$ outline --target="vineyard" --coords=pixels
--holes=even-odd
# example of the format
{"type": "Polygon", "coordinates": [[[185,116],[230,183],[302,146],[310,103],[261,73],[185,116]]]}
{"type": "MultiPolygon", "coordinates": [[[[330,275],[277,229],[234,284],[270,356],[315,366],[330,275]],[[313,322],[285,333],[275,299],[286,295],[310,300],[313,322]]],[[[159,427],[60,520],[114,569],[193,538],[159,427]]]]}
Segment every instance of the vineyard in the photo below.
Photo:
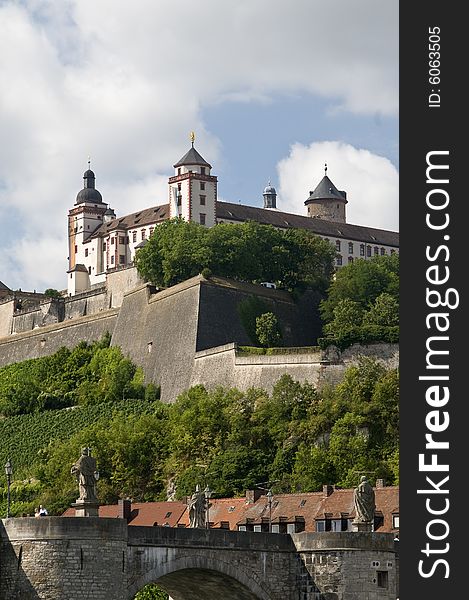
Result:
{"type": "Polygon", "coordinates": [[[124,416],[148,414],[153,412],[152,403],[142,400],[122,400],[95,405],[78,406],[67,409],[47,411],[35,414],[28,414],[11,417],[0,420],[0,465],[4,465],[9,457],[14,465],[15,479],[24,479],[30,477],[32,469],[39,460],[40,450],[51,444],[68,439],[77,432],[93,424],[99,419],[111,419],[117,412],[124,416]]]}

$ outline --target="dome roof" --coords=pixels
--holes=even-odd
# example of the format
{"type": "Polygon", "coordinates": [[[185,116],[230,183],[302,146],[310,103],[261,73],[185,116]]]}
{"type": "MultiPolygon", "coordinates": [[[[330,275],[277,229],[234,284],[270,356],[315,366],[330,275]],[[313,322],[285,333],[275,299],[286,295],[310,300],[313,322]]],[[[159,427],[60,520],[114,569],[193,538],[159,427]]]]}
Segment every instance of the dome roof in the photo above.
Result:
{"type": "Polygon", "coordinates": [[[93,171],[89,169],[84,173],[83,177],[84,179],[91,178],[95,178],[95,175],[93,171]]]}
{"type": "Polygon", "coordinates": [[[100,192],[94,188],[83,188],[77,195],[76,200],[76,205],[84,202],[102,203],[102,196],[100,192]]]}
{"type": "Polygon", "coordinates": [[[276,191],[274,187],[269,184],[269,185],[265,187],[263,194],[276,194],[276,191]]]}

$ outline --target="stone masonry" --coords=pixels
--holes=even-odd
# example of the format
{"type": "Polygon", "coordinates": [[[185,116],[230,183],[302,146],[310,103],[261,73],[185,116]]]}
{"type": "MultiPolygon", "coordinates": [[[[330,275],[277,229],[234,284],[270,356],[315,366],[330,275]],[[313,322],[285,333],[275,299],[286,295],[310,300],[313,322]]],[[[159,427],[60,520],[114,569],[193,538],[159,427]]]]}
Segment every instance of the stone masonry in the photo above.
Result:
{"type": "Polygon", "coordinates": [[[168,592],[174,600],[193,600],[205,598],[222,598],[226,600],[395,600],[397,596],[396,554],[392,534],[336,533],[303,533],[291,535],[232,531],[155,527],[128,527],[126,522],[119,519],[46,517],[6,519],[0,522],[0,600],[131,600],[137,592],[150,582],[156,582],[168,592]]]}

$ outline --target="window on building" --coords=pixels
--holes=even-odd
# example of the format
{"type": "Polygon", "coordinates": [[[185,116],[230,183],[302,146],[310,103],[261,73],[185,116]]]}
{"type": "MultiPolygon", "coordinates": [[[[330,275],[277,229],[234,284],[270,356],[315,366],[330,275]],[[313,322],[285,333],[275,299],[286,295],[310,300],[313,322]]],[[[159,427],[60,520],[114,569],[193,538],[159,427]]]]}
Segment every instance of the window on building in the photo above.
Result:
{"type": "Polygon", "coordinates": [[[126,236],[125,240],[127,245],[128,243],[129,245],[129,236],[126,236]]]}
{"type": "Polygon", "coordinates": [[[354,246],[352,242],[349,242],[348,245],[348,250],[349,254],[353,254],[354,252],[354,246]]]}
{"type": "Polygon", "coordinates": [[[182,206],[182,195],[179,191],[177,197],[177,205],[178,207],[182,206]]]}
{"type": "Polygon", "coordinates": [[[381,255],[385,255],[386,253],[385,247],[384,249],[383,246],[380,250],[381,255]]]}
{"type": "Polygon", "coordinates": [[[77,253],[78,249],[77,245],[75,245],[74,248],[75,253],[77,253]]]}
{"type": "Polygon", "coordinates": [[[205,190],[205,182],[200,182],[200,190],[203,191],[205,190]]]}
{"type": "Polygon", "coordinates": [[[331,531],[331,526],[332,528],[331,521],[333,521],[329,518],[318,520],[316,522],[316,530],[317,532],[326,531],[331,531]]]}
{"type": "Polygon", "coordinates": [[[287,532],[288,534],[295,533],[295,523],[288,523],[287,526],[287,532]]]}
{"type": "Polygon", "coordinates": [[[337,251],[340,251],[341,249],[341,244],[340,240],[336,240],[336,247],[337,251]]]}
{"type": "Polygon", "coordinates": [[[366,245],[362,244],[360,246],[360,256],[365,256],[365,246],[366,245]]]}
{"type": "Polygon", "coordinates": [[[390,251],[391,254],[394,254],[395,252],[394,248],[393,250],[392,248],[390,251]]]}
{"type": "Polygon", "coordinates": [[[124,236],[120,236],[119,239],[119,244],[124,245],[125,243],[125,238],[124,236]]]}
{"type": "Polygon", "coordinates": [[[106,250],[106,246],[107,247],[105,242],[104,244],[103,242],[103,252],[107,251],[106,250]]]}
{"type": "Polygon", "coordinates": [[[262,530],[262,525],[254,525],[253,531],[256,532],[261,532],[262,530]]]}
{"type": "Polygon", "coordinates": [[[115,241],[115,238],[111,238],[111,245],[114,245],[115,241]]]}
{"type": "Polygon", "coordinates": [[[177,172],[178,175],[182,174],[181,173],[181,169],[182,168],[178,167],[177,172]]]}
{"type": "Polygon", "coordinates": [[[120,265],[124,265],[125,263],[125,255],[119,255],[119,263],[120,265]]]}
{"type": "Polygon", "coordinates": [[[378,255],[379,253],[379,248],[375,246],[374,249],[374,255],[378,255]]]}
{"type": "Polygon", "coordinates": [[[201,167],[201,174],[204,175],[206,174],[206,169],[205,167],[201,167]]]}
{"type": "Polygon", "coordinates": [[[204,195],[200,195],[200,203],[201,205],[205,205],[206,203],[206,196],[204,195]]]}
{"type": "Polygon", "coordinates": [[[114,255],[112,255],[111,258],[111,264],[114,264],[114,255]]]}
{"type": "Polygon", "coordinates": [[[202,213],[201,212],[199,216],[200,220],[200,224],[202,225],[205,225],[206,223],[206,214],[202,213]]]}
{"type": "Polygon", "coordinates": [[[91,274],[91,266],[89,266],[88,269],[89,274],[91,274]]]}
{"type": "Polygon", "coordinates": [[[230,529],[230,526],[228,521],[221,521],[220,524],[220,528],[223,529],[230,529]]]}
{"type": "Polygon", "coordinates": [[[274,533],[279,533],[279,524],[272,524],[271,528],[271,532],[274,533]]]}
{"type": "Polygon", "coordinates": [[[341,531],[348,531],[349,529],[349,520],[346,516],[342,515],[341,522],[341,531]]]}
{"type": "Polygon", "coordinates": [[[392,520],[394,530],[395,529],[399,529],[399,515],[393,515],[392,520]]]}
{"type": "Polygon", "coordinates": [[[134,244],[137,240],[137,233],[135,230],[132,234],[132,237],[134,244]]]}
{"type": "Polygon", "coordinates": [[[380,588],[388,588],[388,572],[386,571],[377,571],[377,586],[380,588]]]}
{"type": "Polygon", "coordinates": [[[85,257],[88,257],[88,249],[85,249],[85,257]]]}
{"type": "Polygon", "coordinates": [[[246,531],[246,525],[239,525],[238,527],[238,531],[246,531]]]}
{"type": "Polygon", "coordinates": [[[167,519],[171,516],[172,512],[173,511],[168,511],[170,512],[167,512],[164,518],[167,519]]]}
{"type": "Polygon", "coordinates": [[[340,255],[338,255],[336,259],[336,265],[338,266],[342,266],[343,262],[342,264],[342,256],[340,255]]]}
{"type": "Polygon", "coordinates": [[[149,230],[149,235],[151,238],[152,233],[153,235],[154,227],[150,227],[149,230]]]}
{"type": "Polygon", "coordinates": [[[371,246],[367,246],[367,257],[371,257],[371,246]]]}
{"type": "Polygon", "coordinates": [[[146,239],[146,230],[144,229],[142,229],[141,234],[141,239],[142,241],[146,239]]]}

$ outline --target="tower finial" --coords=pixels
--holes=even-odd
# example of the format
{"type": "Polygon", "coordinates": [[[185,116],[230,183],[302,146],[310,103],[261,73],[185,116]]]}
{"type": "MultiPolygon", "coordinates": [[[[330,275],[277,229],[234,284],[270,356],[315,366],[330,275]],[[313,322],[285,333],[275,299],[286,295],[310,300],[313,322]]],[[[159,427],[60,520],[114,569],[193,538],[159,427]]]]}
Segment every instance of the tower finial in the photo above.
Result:
{"type": "Polygon", "coordinates": [[[192,148],[194,146],[195,138],[195,133],[196,132],[192,131],[190,133],[190,139],[192,144],[192,148]]]}
{"type": "Polygon", "coordinates": [[[88,164],[88,169],[90,169],[91,159],[89,155],[88,157],[88,162],[87,160],[88,164]]]}
{"type": "Polygon", "coordinates": [[[325,168],[324,166],[325,170],[325,176],[327,175],[327,171],[328,167],[327,166],[327,162],[325,162],[325,168]]]}

